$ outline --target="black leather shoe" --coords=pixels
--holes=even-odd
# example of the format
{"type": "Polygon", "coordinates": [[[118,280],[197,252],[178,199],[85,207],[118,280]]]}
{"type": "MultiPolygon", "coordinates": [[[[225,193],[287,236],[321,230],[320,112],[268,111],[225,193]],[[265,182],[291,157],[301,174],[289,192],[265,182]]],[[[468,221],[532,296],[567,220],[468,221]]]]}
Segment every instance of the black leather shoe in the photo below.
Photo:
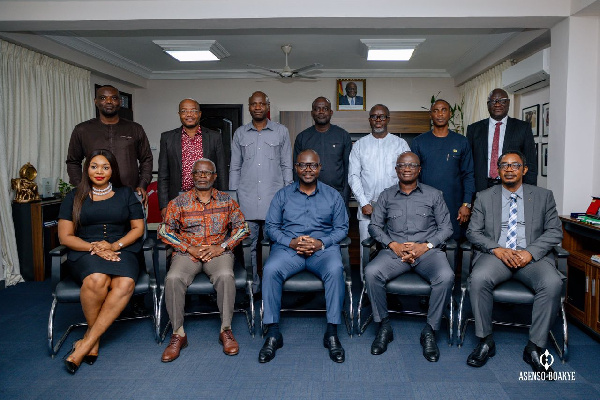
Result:
{"type": "Polygon", "coordinates": [[[333,336],[323,338],[323,346],[329,350],[329,356],[331,360],[337,363],[343,363],[345,360],[345,352],[339,339],[337,335],[331,335],[333,336]]]}
{"type": "Polygon", "coordinates": [[[486,363],[488,359],[494,356],[496,351],[495,342],[491,341],[490,345],[484,342],[480,341],[478,345],[468,357],[467,362],[468,365],[474,367],[482,367],[486,363]]]}
{"type": "Polygon", "coordinates": [[[433,362],[438,362],[440,354],[439,349],[437,345],[435,336],[434,332],[422,332],[421,335],[420,340],[423,350],[423,355],[428,361],[433,362]]]}
{"type": "Polygon", "coordinates": [[[275,357],[277,349],[283,347],[283,338],[281,334],[276,337],[267,337],[265,341],[263,346],[259,352],[259,356],[258,358],[260,363],[265,363],[271,361],[275,357]]]}
{"type": "MultiPolygon", "coordinates": [[[[524,348],[523,355],[523,360],[532,367],[532,371],[540,373],[545,373],[546,377],[546,380],[551,380],[554,370],[549,365],[547,370],[541,362],[540,363],[540,358],[541,354],[536,350],[529,352],[524,348]]],[[[546,364],[549,360],[545,360],[546,364]]]]}
{"type": "Polygon", "coordinates": [[[394,338],[392,330],[381,327],[378,332],[375,339],[372,344],[371,349],[371,353],[374,355],[379,355],[384,353],[387,349],[387,345],[392,342],[394,338]]]}

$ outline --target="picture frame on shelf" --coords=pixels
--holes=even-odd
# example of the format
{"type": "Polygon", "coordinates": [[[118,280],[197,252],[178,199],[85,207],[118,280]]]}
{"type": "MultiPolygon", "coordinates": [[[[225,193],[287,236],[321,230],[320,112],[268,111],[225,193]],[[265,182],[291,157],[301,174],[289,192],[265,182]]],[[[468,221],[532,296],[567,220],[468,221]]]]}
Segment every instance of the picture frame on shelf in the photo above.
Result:
{"type": "Polygon", "coordinates": [[[522,120],[526,121],[531,127],[534,137],[539,137],[539,112],[540,106],[537,104],[532,106],[528,107],[522,109],[522,120]]]}
{"type": "Polygon", "coordinates": [[[541,114],[542,118],[542,136],[544,137],[548,137],[549,135],[550,120],[549,116],[550,108],[549,103],[544,103],[542,106],[542,110],[541,114]]]}
{"type": "Polygon", "coordinates": [[[546,177],[547,177],[548,157],[548,143],[541,143],[541,166],[540,170],[541,172],[541,176],[546,177]]]}
{"type": "Polygon", "coordinates": [[[366,111],[366,79],[336,79],[336,111],[366,111]]]}

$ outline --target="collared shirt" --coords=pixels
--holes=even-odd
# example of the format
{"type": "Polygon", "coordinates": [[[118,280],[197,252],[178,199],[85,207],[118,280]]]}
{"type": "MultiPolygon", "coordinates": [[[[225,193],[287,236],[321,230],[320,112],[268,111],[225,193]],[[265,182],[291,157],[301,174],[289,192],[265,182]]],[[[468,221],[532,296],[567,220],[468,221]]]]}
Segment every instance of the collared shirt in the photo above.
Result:
{"type": "Polygon", "coordinates": [[[269,238],[281,246],[288,247],[292,239],[305,235],[321,240],[326,248],[337,244],[347,236],[348,228],[348,217],[343,199],[335,189],[317,180],[317,186],[314,192],[308,195],[299,190],[299,181],[285,187],[277,192],[272,201],[265,220],[265,231],[269,238]]]}
{"type": "Polygon", "coordinates": [[[77,186],[82,178],[82,161],[91,152],[98,149],[107,149],[114,154],[119,166],[121,180],[123,184],[134,189],[138,187],[145,189],[152,180],[153,156],[147,136],[140,124],[122,118],[115,124],[103,124],[99,119],[95,118],[78,124],[73,130],[69,144],[66,163],[70,183],[77,186]]]}
{"type": "Polygon", "coordinates": [[[319,176],[319,181],[331,186],[340,192],[346,203],[349,199],[349,186],[348,181],[349,161],[349,157],[352,146],[352,141],[348,132],[336,125],[332,124],[327,132],[320,132],[313,126],[301,132],[296,138],[294,146],[294,161],[300,152],[307,149],[311,149],[315,151],[319,154],[322,166],[319,176]]]}
{"type": "MultiPolygon", "coordinates": [[[[523,187],[522,185],[516,190],[517,200],[517,247],[523,249],[527,246],[525,234],[524,204],[523,197],[523,187]]],[[[510,200],[511,192],[502,186],[501,194],[502,192],[502,211],[501,230],[498,244],[502,247],[506,247],[510,206],[511,198],[510,200]]]]}
{"type": "Polygon", "coordinates": [[[453,233],[449,212],[443,198],[442,192],[432,187],[419,182],[416,188],[409,194],[402,192],[398,184],[384,190],[379,197],[374,209],[369,226],[369,233],[377,241],[387,246],[392,242],[403,243],[409,242],[424,243],[429,242],[436,247],[447,240],[453,233]]]}
{"type": "Polygon", "coordinates": [[[194,136],[190,137],[182,125],[181,145],[182,149],[182,184],[181,191],[187,191],[194,187],[193,179],[191,174],[194,163],[199,159],[203,158],[203,148],[201,127],[199,126],[194,136]]]}
{"type": "Polygon", "coordinates": [[[361,138],[353,145],[349,161],[349,183],[354,195],[360,206],[358,210],[358,220],[365,220],[370,219],[362,214],[361,208],[370,203],[377,201],[379,194],[386,188],[398,183],[395,166],[398,157],[402,152],[411,151],[406,141],[389,132],[383,139],[377,139],[371,134],[361,138]]]}
{"type": "Polygon", "coordinates": [[[497,122],[501,122],[500,129],[499,138],[499,142],[498,155],[499,157],[502,153],[503,144],[505,135],[508,116],[505,116],[502,120],[498,121],[490,117],[489,119],[488,132],[488,142],[487,161],[488,159],[487,166],[488,170],[487,175],[489,178],[489,172],[490,162],[492,151],[493,142],[494,134],[497,122]]]}
{"type": "Polygon", "coordinates": [[[268,120],[266,127],[259,132],[251,122],[238,128],[235,132],[231,146],[231,157],[229,186],[230,190],[237,190],[241,209],[247,220],[264,220],[271,200],[277,191],[283,187],[292,183],[292,152],[288,129],[281,124],[268,120]]]}
{"type": "MultiPolygon", "coordinates": [[[[159,238],[165,243],[172,245],[178,252],[185,253],[190,246],[211,245],[220,245],[225,242],[228,249],[232,249],[240,243],[249,233],[249,228],[238,205],[228,194],[212,188],[210,200],[207,204],[201,202],[198,198],[195,190],[191,190],[180,195],[169,202],[164,222],[159,226],[158,233],[159,238]],[[227,238],[229,225],[231,228],[231,236],[227,238]]],[[[197,260],[190,255],[191,259],[197,260]]]]}

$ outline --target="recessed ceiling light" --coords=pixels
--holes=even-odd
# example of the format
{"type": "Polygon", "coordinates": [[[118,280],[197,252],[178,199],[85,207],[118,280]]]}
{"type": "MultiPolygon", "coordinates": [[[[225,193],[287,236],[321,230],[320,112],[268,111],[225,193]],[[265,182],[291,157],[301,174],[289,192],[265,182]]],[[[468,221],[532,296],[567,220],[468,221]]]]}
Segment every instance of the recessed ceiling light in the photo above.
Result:
{"type": "Polygon", "coordinates": [[[162,48],[165,52],[179,61],[183,62],[198,61],[217,61],[230,55],[219,43],[214,40],[154,40],[153,42],[162,48]]]}
{"type": "Polygon", "coordinates": [[[416,47],[421,43],[425,41],[425,39],[360,39],[365,46],[367,60],[372,61],[406,61],[410,59],[416,47]]]}

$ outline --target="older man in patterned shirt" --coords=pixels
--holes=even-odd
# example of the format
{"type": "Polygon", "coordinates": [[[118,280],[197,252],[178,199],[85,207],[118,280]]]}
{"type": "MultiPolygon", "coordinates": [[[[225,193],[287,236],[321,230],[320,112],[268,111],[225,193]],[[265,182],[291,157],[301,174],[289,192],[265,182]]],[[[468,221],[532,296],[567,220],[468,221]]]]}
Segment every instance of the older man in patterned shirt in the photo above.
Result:
{"type": "Polygon", "coordinates": [[[234,337],[231,328],[235,297],[235,282],[233,270],[234,258],[231,250],[249,234],[248,226],[238,205],[228,194],[217,190],[212,187],[217,176],[215,163],[203,158],[194,163],[191,174],[194,181],[194,189],[180,195],[168,204],[164,223],[159,226],[159,236],[162,241],[173,246],[175,250],[165,282],[165,300],[173,331],[170,342],[162,356],[162,362],[174,361],[179,355],[181,349],[187,347],[188,342],[183,327],[185,296],[187,289],[197,274],[203,271],[207,274],[214,286],[217,293],[217,304],[221,317],[221,329],[219,340],[223,345],[223,352],[228,355],[236,355],[239,351],[239,346],[234,337]],[[231,226],[231,236],[227,238],[228,226],[231,226]]]}

